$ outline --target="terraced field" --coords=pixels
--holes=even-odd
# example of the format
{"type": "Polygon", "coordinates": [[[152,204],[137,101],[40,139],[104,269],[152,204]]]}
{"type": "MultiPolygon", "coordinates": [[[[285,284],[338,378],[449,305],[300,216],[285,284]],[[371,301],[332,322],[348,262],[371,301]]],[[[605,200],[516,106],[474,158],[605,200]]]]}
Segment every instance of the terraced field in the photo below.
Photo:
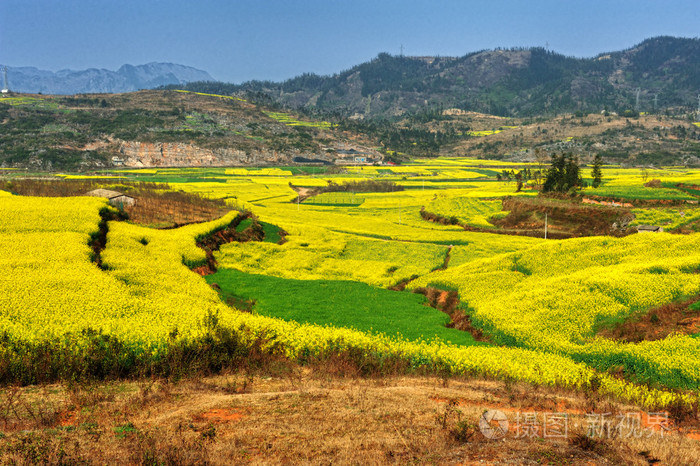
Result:
{"type": "MultiPolygon", "coordinates": [[[[227,201],[234,208],[252,210],[268,241],[222,243],[211,254],[219,271],[204,278],[190,270],[207,262],[206,254],[195,242],[235,222],[236,210],[219,220],[160,231],[109,218],[106,202],[92,198],[53,199],[2,195],[0,202],[2,266],[0,278],[0,333],[3,339],[0,379],[30,381],[68,376],[60,359],[49,362],[46,370],[20,371],[28,360],[37,369],[45,347],[58,348],[65,359],[89,353],[107,342],[117,349],[109,367],[128,374],[168,358],[183,348],[217,348],[234,336],[242,347],[258,347],[302,362],[332,354],[348,354],[379,366],[401,360],[409,369],[480,375],[596,392],[652,409],[674,406],[692,407],[698,400],[700,343],[693,326],[662,339],[632,343],[602,337],[600,330],[648,313],[652,309],[700,294],[700,256],[696,234],[634,234],[618,238],[595,236],[560,240],[544,239],[544,225],[534,225],[527,236],[506,234],[496,221],[508,213],[501,210],[504,196],[525,196],[537,204],[536,192],[494,179],[503,166],[471,159],[431,159],[400,167],[356,167],[346,174],[315,174],[295,169],[154,169],[104,174],[106,184],[129,180],[169,182],[171,188],[227,201]],[[298,189],[366,179],[392,181],[406,189],[395,192],[327,193],[298,204],[298,189]],[[433,301],[412,292],[424,288],[458,292],[457,313],[447,314],[440,299],[433,301]],[[422,207],[482,229],[468,232],[463,226],[429,222],[420,215],[422,207]],[[88,246],[100,233],[107,230],[105,246],[96,252],[88,246]]],[[[635,170],[608,169],[603,187],[583,192],[599,198],[631,196],[638,223],[665,223],[670,229],[696,222],[695,194],[687,188],[700,180],[699,171],[668,169],[643,174],[635,170]],[[642,176],[661,180],[661,187],[647,188],[642,176]]],[[[239,231],[252,226],[250,221],[239,225],[239,231]]]]}

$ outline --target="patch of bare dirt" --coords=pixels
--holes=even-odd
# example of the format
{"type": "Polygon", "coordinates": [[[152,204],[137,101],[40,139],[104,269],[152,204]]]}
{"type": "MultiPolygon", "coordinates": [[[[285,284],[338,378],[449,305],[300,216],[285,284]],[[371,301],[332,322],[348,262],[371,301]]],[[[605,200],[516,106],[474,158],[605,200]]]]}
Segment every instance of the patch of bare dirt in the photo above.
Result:
{"type": "Polygon", "coordinates": [[[536,231],[543,235],[546,220],[548,238],[564,238],[605,235],[622,236],[636,232],[634,228],[626,227],[635,218],[628,208],[583,204],[576,199],[552,199],[540,197],[534,198],[510,197],[503,199],[503,210],[511,212],[505,217],[492,222],[504,230],[525,231],[536,231]]]}
{"type": "Polygon", "coordinates": [[[552,199],[545,197],[530,198],[520,197],[505,197],[503,201],[503,210],[510,212],[505,218],[490,220],[497,228],[486,229],[461,223],[456,217],[446,217],[421,209],[420,214],[423,219],[445,225],[458,225],[468,231],[536,237],[544,237],[546,223],[548,239],[565,239],[575,237],[606,235],[619,236],[635,233],[636,229],[627,227],[635,216],[625,207],[584,204],[577,199],[552,199]]]}
{"type": "Polygon", "coordinates": [[[247,415],[243,412],[238,410],[233,410],[224,408],[218,409],[214,408],[193,417],[193,420],[197,422],[205,421],[217,423],[237,422],[242,420],[247,415]]]}
{"type": "Polygon", "coordinates": [[[415,293],[422,294],[428,299],[428,304],[432,307],[446,314],[450,317],[450,321],[446,327],[453,328],[470,333],[477,341],[489,342],[489,340],[483,333],[483,332],[472,324],[470,316],[463,309],[459,307],[460,303],[458,292],[453,290],[448,291],[439,289],[432,287],[421,287],[414,290],[415,293]]]}
{"type": "Polygon", "coordinates": [[[700,295],[683,301],[668,303],[659,307],[651,309],[644,313],[612,327],[604,327],[598,331],[598,335],[608,338],[628,342],[653,341],[663,339],[673,334],[691,334],[700,333],[700,310],[692,310],[690,306],[700,300],[700,295]]]}

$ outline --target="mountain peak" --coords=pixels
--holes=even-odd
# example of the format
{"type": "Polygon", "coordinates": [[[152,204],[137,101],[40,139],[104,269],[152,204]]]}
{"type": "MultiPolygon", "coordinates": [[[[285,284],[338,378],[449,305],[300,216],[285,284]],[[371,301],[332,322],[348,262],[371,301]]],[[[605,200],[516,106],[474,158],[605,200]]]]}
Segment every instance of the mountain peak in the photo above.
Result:
{"type": "Polygon", "coordinates": [[[210,74],[205,71],[179,64],[151,62],[143,65],[124,64],[116,71],[93,68],[82,70],[73,70],[67,69],[56,72],[41,70],[31,67],[8,67],[8,77],[11,89],[18,92],[54,94],[101,93],[119,93],[128,92],[144,89],[150,89],[169,84],[183,84],[196,81],[214,81],[210,74]]]}

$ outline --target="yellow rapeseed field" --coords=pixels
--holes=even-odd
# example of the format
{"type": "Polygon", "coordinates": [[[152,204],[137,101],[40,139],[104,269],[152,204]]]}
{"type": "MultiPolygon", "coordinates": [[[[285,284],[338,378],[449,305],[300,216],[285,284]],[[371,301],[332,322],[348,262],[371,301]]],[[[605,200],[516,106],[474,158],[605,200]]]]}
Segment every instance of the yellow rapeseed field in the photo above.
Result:
{"type": "MultiPolygon", "coordinates": [[[[515,186],[490,180],[461,181],[458,188],[451,187],[452,172],[489,165],[489,161],[435,159],[416,162],[416,177],[444,169],[443,181],[390,193],[362,193],[363,203],[348,206],[297,204],[294,186],[323,186],[328,180],[362,179],[365,175],[357,169],[350,177],[293,176],[285,169],[252,170],[227,169],[226,182],[172,183],[177,189],[226,200],[232,205],[251,209],[261,220],[281,227],[287,234],[285,243],[229,243],[215,254],[219,267],[285,278],[351,280],[385,288],[410,279],[409,290],[428,285],[456,289],[475,326],[481,328],[498,346],[454,346],[441,341],[410,342],[401,338],[367,334],[355,330],[297,323],[241,312],[223,303],[216,292],[190,268],[205,261],[204,252],[196,246],[196,238],[229,224],[238,213],[233,212],[215,221],[168,230],[158,230],[110,220],[101,269],[93,260],[89,242],[96,233],[107,201],[94,198],[37,198],[0,195],[0,336],[19,341],[63,341],[67,351],[80,351],[82,330],[91,329],[115,336],[131,348],[158,355],[172,339],[184,341],[202,339],[212,321],[235,332],[250,345],[262,338],[267,348],[299,360],[348,349],[380,358],[400,357],[415,367],[425,367],[457,374],[478,374],[548,385],[594,390],[653,408],[679,401],[694,402],[700,385],[700,339],[681,335],[632,345],[596,337],[596,327],[605,320],[618,319],[700,292],[700,254],[696,235],[635,235],[622,238],[597,237],[558,240],[479,233],[423,221],[419,210],[424,206],[482,227],[490,227],[488,219],[501,214],[499,197],[512,193],[515,186]]],[[[639,188],[641,173],[611,172],[610,186],[639,188]]],[[[700,179],[697,173],[668,170],[657,175],[675,179],[700,179]]],[[[393,174],[398,182],[412,172],[408,169],[393,174]]],[[[376,170],[366,176],[381,176],[376,170]]]]}

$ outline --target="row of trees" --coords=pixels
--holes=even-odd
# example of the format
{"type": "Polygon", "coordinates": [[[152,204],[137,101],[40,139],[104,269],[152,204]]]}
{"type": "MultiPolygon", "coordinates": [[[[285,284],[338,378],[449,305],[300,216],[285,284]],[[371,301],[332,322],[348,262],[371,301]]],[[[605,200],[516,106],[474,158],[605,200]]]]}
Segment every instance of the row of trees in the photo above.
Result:
{"type": "MultiPolygon", "coordinates": [[[[572,193],[587,185],[583,180],[578,157],[570,153],[551,156],[551,166],[545,172],[544,165],[540,164],[541,169],[535,170],[527,168],[517,171],[504,169],[496,175],[498,181],[516,181],[518,186],[517,192],[521,191],[522,185],[533,179],[538,186],[543,178],[542,192],[551,192],[572,193]]],[[[596,189],[602,182],[602,157],[596,153],[591,172],[592,181],[591,186],[596,189]]]]}

